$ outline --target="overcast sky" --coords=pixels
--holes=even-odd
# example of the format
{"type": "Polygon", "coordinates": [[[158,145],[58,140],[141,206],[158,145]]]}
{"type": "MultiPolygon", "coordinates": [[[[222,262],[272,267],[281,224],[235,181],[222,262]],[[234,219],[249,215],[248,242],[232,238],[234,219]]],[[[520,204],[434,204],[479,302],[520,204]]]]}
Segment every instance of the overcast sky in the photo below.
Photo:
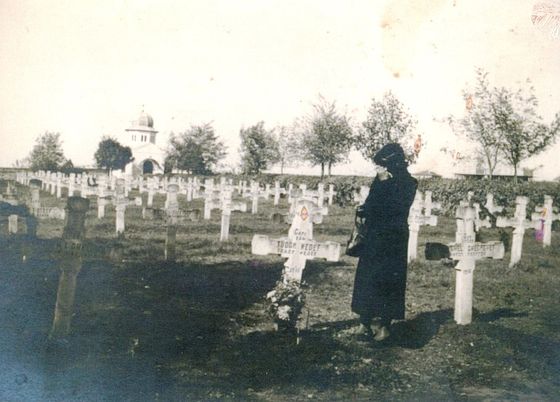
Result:
{"type": "MultiPolygon", "coordinates": [[[[292,123],[293,119],[309,113],[319,94],[333,101],[358,124],[364,119],[372,97],[378,98],[391,89],[419,120],[419,129],[427,143],[421,155],[419,167],[447,171],[448,161],[438,152],[442,146],[455,144],[449,127],[436,121],[450,114],[461,115],[465,108],[460,91],[474,79],[475,66],[487,69],[492,84],[515,88],[530,77],[540,101],[540,112],[548,123],[560,108],[560,38],[551,37],[550,30],[534,26],[531,19],[533,0],[509,0],[289,1],[230,1],[126,1],[0,0],[0,165],[7,166],[29,154],[36,137],[46,130],[61,132],[65,155],[76,164],[89,164],[103,134],[118,137],[143,108],[153,116],[160,146],[166,147],[168,133],[181,131],[192,125],[211,121],[230,152],[228,163],[236,164],[240,128],[263,120],[268,128],[292,123]]],[[[533,164],[545,164],[544,176],[557,176],[560,171],[556,156],[560,150],[558,146],[533,164]]],[[[350,165],[334,168],[335,173],[361,173],[370,170],[368,163],[353,155],[350,165]]]]}

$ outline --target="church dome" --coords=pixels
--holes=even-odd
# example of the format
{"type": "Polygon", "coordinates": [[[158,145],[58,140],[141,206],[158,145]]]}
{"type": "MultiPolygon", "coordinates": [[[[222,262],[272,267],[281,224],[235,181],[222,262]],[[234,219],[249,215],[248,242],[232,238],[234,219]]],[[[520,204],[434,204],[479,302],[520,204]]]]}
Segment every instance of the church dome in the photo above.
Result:
{"type": "Polygon", "coordinates": [[[153,128],[153,118],[148,114],[143,111],[142,111],[139,117],[136,122],[137,126],[153,128]]]}

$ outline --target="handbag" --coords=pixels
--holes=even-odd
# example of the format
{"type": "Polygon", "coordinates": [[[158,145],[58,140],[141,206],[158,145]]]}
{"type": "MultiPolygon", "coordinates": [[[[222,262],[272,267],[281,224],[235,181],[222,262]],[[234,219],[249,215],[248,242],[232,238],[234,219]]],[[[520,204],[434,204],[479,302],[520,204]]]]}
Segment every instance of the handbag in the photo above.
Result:
{"type": "Polygon", "coordinates": [[[365,218],[358,216],[358,211],[356,211],[354,223],[354,227],[352,231],[349,239],[347,243],[346,252],[345,250],[346,255],[354,257],[360,257],[362,253],[366,246],[366,231],[365,218]]]}

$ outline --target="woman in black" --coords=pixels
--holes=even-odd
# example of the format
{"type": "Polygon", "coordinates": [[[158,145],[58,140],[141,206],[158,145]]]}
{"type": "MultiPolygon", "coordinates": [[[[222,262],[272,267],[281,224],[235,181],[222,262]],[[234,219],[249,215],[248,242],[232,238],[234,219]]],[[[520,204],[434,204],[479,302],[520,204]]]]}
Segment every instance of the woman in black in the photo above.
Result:
{"type": "Polygon", "coordinates": [[[360,315],[360,333],[369,336],[373,335],[375,340],[383,340],[389,336],[389,327],[392,319],[404,319],[406,280],[407,273],[408,219],[409,210],[413,202],[418,182],[409,174],[403,150],[400,145],[392,143],[386,145],[374,156],[373,161],[378,167],[378,173],[371,186],[369,194],[364,204],[358,208],[358,215],[366,219],[367,238],[365,249],[359,259],[355,279],[352,303],[352,311],[360,315]],[[378,323],[371,327],[374,318],[379,318],[378,323]]]}

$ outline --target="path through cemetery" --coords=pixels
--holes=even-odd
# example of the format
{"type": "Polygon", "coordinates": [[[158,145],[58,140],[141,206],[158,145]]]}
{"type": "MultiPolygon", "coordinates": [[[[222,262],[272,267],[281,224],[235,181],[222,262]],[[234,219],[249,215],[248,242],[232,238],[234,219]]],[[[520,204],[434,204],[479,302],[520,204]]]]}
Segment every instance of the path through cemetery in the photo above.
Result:
{"type": "MultiPolygon", "coordinates": [[[[357,259],[342,254],[339,261],[307,259],[302,277],[306,300],[299,333],[277,331],[268,312],[267,295],[281,278],[285,258],[277,254],[253,255],[251,244],[254,234],[275,238],[288,235],[289,225],[280,220],[270,220],[274,213],[286,214],[289,208],[285,195],[275,201],[273,186],[268,197],[258,200],[258,212],[252,215],[249,198],[247,212],[228,211],[229,238],[220,242],[222,214],[214,210],[209,219],[203,219],[204,200],[179,194],[177,202],[182,210],[191,210],[188,220],[178,214],[173,215],[174,258],[169,258],[169,237],[165,222],[157,217],[143,218],[142,205],[126,205],[124,235],[116,236],[115,207],[109,203],[99,219],[97,199],[90,197],[81,249],[81,266],[72,272],[72,252],[60,247],[60,238],[73,239],[64,229],[64,220],[51,218],[39,219],[36,237],[25,237],[25,221],[20,218],[17,235],[8,235],[8,219],[2,219],[0,238],[0,401],[133,401],[250,400],[556,400],[560,392],[560,312],[557,307],[560,284],[560,232],[553,230],[550,248],[536,242],[533,230],[526,230],[520,263],[511,269],[509,247],[503,259],[477,259],[474,272],[472,324],[458,326],[454,320],[455,267],[423,259],[425,242],[453,243],[456,239],[455,217],[438,216],[437,226],[422,226],[418,234],[416,259],[409,264],[406,321],[397,323],[391,340],[379,343],[362,341],[355,336],[356,317],[349,310],[357,259]],[[74,303],[64,305],[60,295],[62,266],[76,279],[74,303]],[[71,320],[68,336],[59,336],[54,321],[56,303],[59,315],[71,320]]],[[[313,228],[313,241],[346,243],[353,224],[354,208],[329,205],[327,214],[313,228]]],[[[41,203],[64,208],[67,200],[41,190],[41,203]]],[[[497,228],[481,228],[480,241],[500,240],[497,228]]],[[[152,194],[154,208],[164,208],[166,194],[152,194]]],[[[140,194],[133,189],[127,197],[132,200],[140,194]]],[[[25,194],[29,188],[17,185],[18,193],[25,194]]]]}

